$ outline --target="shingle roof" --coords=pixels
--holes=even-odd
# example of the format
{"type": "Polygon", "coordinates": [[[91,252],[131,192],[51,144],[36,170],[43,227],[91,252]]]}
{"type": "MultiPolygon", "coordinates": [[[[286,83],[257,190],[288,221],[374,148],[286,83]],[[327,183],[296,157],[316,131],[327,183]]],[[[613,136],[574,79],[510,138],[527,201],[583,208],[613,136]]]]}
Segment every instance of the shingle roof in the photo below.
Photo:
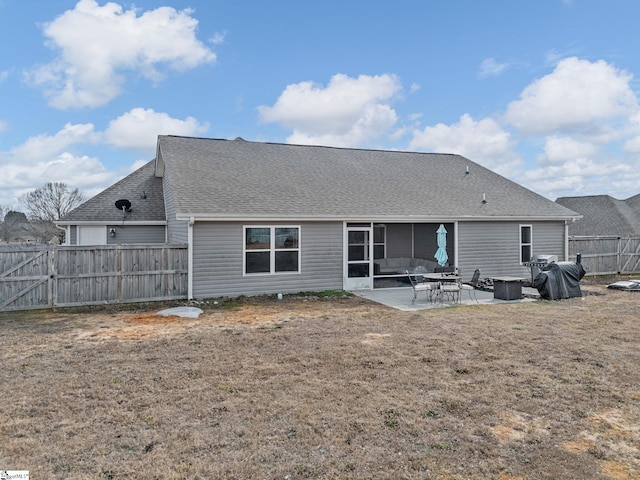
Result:
{"type": "Polygon", "coordinates": [[[354,149],[254,142],[169,136],[158,136],[158,169],[163,169],[173,196],[178,218],[193,216],[200,219],[247,218],[274,218],[411,219],[417,220],[485,217],[489,218],[548,219],[567,219],[575,217],[575,213],[459,155],[354,149]],[[484,194],[488,203],[482,202],[484,194]]]}
{"type": "Polygon", "coordinates": [[[125,222],[164,222],[166,218],[164,206],[162,179],[155,176],[155,161],[150,161],[145,165],[90,199],[66,215],[61,221],[56,223],[65,224],[83,222],[117,223],[123,221],[123,212],[115,207],[115,202],[120,199],[127,199],[132,203],[131,211],[126,214],[125,222]],[[141,198],[144,194],[145,198],[141,198]]]}
{"type": "Polygon", "coordinates": [[[555,202],[582,214],[583,218],[569,225],[569,234],[579,236],[591,236],[596,235],[600,236],[613,235],[621,236],[632,235],[640,235],[640,194],[625,200],[618,200],[608,195],[599,195],[595,196],[567,197],[558,198],[555,202]]]}

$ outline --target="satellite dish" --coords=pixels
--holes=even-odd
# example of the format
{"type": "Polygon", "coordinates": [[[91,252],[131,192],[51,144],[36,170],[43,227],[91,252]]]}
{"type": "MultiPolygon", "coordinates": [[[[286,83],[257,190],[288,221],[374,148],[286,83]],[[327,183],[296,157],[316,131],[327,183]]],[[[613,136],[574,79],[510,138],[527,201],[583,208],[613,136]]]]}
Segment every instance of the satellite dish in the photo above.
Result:
{"type": "Polygon", "coordinates": [[[130,211],[131,209],[131,203],[129,200],[125,199],[120,199],[115,202],[115,205],[118,210],[126,211],[130,211]]]}
{"type": "Polygon", "coordinates": [[[123,214],[122,223],[124,226],[125,216],[126,218],[126,213],[131,211],[131,203],[129,200],[125,199],[120,199],[115,202],[115,205],[118,210],[121,210],[123,214]]]}

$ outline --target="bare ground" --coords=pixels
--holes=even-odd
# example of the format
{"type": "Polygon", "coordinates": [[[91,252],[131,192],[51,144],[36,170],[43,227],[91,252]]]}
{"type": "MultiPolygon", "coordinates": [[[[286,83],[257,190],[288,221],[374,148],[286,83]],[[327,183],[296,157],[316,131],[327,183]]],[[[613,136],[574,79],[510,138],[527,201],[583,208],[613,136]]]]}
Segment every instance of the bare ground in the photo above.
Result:
{"type": "Polygon", "coordinates": [[[283,301],[261,298],[208,305],[198,320],[157,316],[157,307],[144,310],[41,313],[24,313],[0,316],[2,337],[0,419],[0,469],[28,470],[36,479],[499,479],[640,479],[640,293],[620,292],[593,285],[589,296],[561,301],[459,307],[417,312],[400,312],[357,298],[286,297],[283,301]]]}

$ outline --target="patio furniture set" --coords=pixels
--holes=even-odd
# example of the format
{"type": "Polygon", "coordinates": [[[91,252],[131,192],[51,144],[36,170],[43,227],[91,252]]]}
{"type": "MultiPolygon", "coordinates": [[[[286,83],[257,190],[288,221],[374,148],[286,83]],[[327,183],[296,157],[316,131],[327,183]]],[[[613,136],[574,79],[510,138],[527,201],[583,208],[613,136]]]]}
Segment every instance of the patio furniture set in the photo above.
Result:
{"type": "Polygon", "coordinates": [[[480,278],[480,271],[476,269],[470,282],[462,282],[460,274],[446,272],[434,273],[412,273],[407,270],[406,272],[413,290],[413,298],[412,302],[414,304],[419,292],[424,292],[431,303],[442,303],[446,300],[455,303],[461,303],[461,293],[466,290],[469,294],[469,298],[473,298],[478,302],[475,292],[480,278]]]}

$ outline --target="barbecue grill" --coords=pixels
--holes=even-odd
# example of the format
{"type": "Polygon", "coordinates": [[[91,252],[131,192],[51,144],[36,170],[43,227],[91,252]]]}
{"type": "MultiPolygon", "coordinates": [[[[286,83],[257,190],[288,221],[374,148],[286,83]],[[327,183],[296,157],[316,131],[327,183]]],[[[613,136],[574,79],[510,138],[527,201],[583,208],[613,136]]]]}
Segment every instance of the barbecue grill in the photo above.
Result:
{"type": "Polygon", "coordinates": [[[563,299],[582,296],[580,286],[580,281],[586,273],[581,263],[580,253],[578,254],[576,262],[552,262],[539,273],[535,278],[533,285],[539,292],[542,299],[552,300],[563,299]]]}
{"type": "Polygon", "coordinates": [[[557,255],[538,255],[535,260],[524,262],[524,265],[530,269],[531,275],[531,286],[534,282],[534,276],[538,274],[539,272],[547,269],[551,263],[558,263],[558,259],[557,255]],[[535,268],[537,271],[533,272],[535,268]]]}

